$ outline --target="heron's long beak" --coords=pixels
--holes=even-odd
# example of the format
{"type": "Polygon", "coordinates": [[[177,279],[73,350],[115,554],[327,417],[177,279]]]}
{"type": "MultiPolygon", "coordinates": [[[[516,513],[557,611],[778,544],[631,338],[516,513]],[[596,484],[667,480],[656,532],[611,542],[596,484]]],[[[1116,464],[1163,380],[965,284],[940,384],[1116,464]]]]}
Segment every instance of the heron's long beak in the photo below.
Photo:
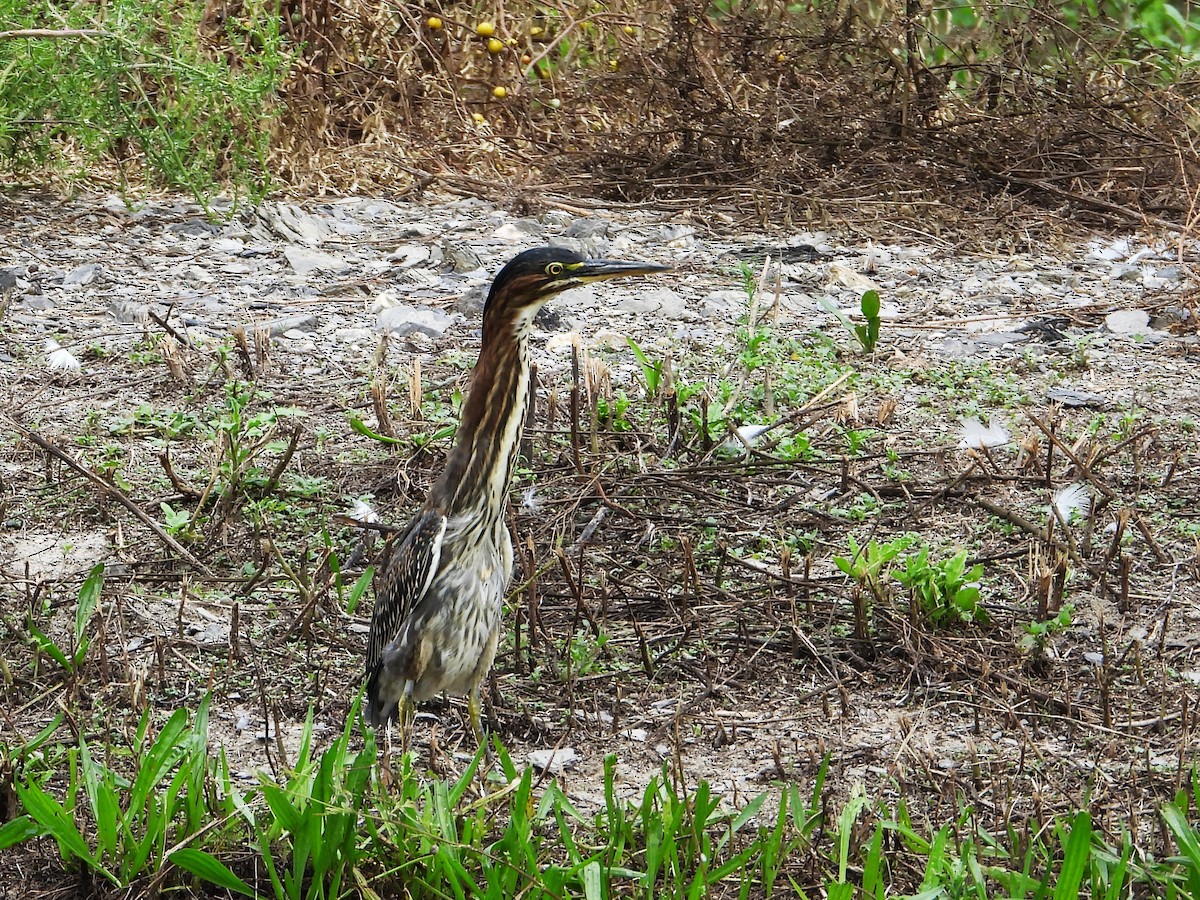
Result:
{"type": "Polygon", "coordinates": [[[573,278],[581,282],[591,282],[621,277],[646,275],[668,271],[673,267],[670,266],[647,262],[639,262],[604,259],[590,259],[585,261],[570,273],[573,278]]]}

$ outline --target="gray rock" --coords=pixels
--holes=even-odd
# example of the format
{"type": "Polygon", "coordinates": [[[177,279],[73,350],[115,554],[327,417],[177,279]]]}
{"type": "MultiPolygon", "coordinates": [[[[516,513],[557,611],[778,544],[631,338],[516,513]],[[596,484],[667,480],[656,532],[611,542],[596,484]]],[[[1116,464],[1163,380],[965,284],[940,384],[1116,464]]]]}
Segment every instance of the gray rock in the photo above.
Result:
{"type": "Polygon", "coordinates": [[[101,263],[96,262],[79,265],[64,277],[62,284],[69,287],[85,286],[94,282],[103,270],[101,263]]]}
{"type": "Polygon", "coordinates": [[[325,271],[335,273],[343,273],[349,271],[352,267],[343,259],[323,252],[296,245],[292,245],[285,248],[283,252],[285,257],[292,268],[297,274],[305,276],[317,271],[325,271]]]}
{"type": "Polygon", "coordinates": [[[739,313],[747,307],[747,296],[745,290],[734,290],[730,289],[711,292],[702,299],[699,310],[701,316],[705,318],[726,318],[736,309],[739,313]]]}
{"type": "Polygon", "coordinates": [[[283,335],[290,331],[303,332],[315,331],[319,324],[319,318],[314,314],[298,314],[275,319],[259,327],[265,327],[272,337],[283,335]]]}
{"type": "Polygon", "coordinates": [[[581,239],[604,237],[608,236],[612,224],[608,220],[597,218],[589,218],[587,219],[576,219],[567,227],[564,233],[566,237],[581,239]]]}
{"type": "Polygon", "coordinates": [[[479,285],[468,288],[454,301],[454,308],[468,317],[475,318],[479,317],[483,310],[489,290],[488,285],[479,285]]]}
{"type": "Polygon", "coordinates": [[[664,317],[675,319],[690,317],[686,302],[679,294],[667,288],[657,287],[646,287],[635,294],[618,301],[611,307],[614,311],[638,313],[655,313],[664,317]]]}
{"type": "Polygon", "coordinates": [[[1147,335],[1151,330],[1149,326],[1149,313],[1145,310],[1118,310],[1108,314],[1105,319],[1106,327],[1114,334],[1125,336],[1147,335]]]}
{"type": "Polygon", "coordinates": [[[999,347],[1008,344],[1025,342],[1029,339],[1029,335],[1017,332],[1006,332],[991,332],[978,334],[972,337],[973,342],[982,347],[999,347]]]}
{"type": "Polygon", "coordinates": [[[442,311],[426,307],[415,307],[401,304],[384,309],[377,317],[377,329],[381,332],[401,337],[415,332],[439,338],[453,323],[453,319],[442,311]]]}
{"type": "Polygon", "coordinates": [[[1087,391],[1058,387],[1047,389],[1046,396],[1048,401],[1061,404],[1067,407],[1080,408],[1078,407],[1101,408],[1108,406],[1108,399],[1101,395],[1087,391]]]}
{"type": "Polygon", "coordinates": [[[208,237],[220,233],[220,227],[201,218],[192,218],[183,222],[173,223],[169,225],[167,230],[173,233],[194,237],[208,237]]]}
{"type": "Polygon", "coordinates": [[[112,300],[106,310],[121,324],[139,325],[147,323],[150,319],[151,305],[125,300],[112,300]]]}
{"type": "Polygon", "coordinates": [[[561,314],[549,306],[543,306],[536,314],[534,320],[535,325],[545,331],[559,331],[567,329],[561,314]]]}
{"type": "Polygon", "coordinates": [[[460,273],[476,271],[484,266],[481,259],[471,248],[461,245],[453,245],[446,243],[442,246],[443,257],[451,272],[460,273]]]}
{"type": "Polygon", "coordinates": [[[561,774],[565,769],[573,767],[579,761],[579,755],[573,748],[567,747],[539,750],[531,751],[528,758],[530,765],[536,770],[554,775],[561,774]]]}
{"type": "Polygon", "coordinates": [[[254,221],[252,228],[256,231],[264,231],[290,242],[312,246],[320,245],[326,235],[326,229],[321,221],[294,204],[278,203],[264,203],[254,211],[254,221]]]}
{"type": "Polygon", "coordinates": [[[16,290],[18,282],[17,269],[12,267],[0,267],[0,298],[16,290]]]}
{"type": "Polygon", "coordinates": [[[421,245],[405,244],[398,247],[385,258],[390,262],[394,263],[404,268],[410,267],[429,260],[431,253],[429,248],[421,245]]]}
{"type": "Polygon", "coordinates": [[[503,240],[518,243],[532,240],[544,240],[547,232],[545,226],[533,219],[519,219],[503,224],[493,232],[493,237],[503,240]]]}

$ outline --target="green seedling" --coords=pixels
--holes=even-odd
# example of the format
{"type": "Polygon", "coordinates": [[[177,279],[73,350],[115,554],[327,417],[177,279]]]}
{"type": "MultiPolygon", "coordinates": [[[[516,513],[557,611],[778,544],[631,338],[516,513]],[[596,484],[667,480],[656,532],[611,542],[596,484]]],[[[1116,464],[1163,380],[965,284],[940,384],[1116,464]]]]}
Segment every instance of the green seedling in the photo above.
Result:
{"type": "Polygon", "coordinates": [[[82,667],[87,655],[89,645],[88,626],[98,604],[103,585],[104,565],[100,564],[93,568],[81,587],[78,598],[72,646],[66,650],[62,649],[49,638],[30,619],[28,626],[38,651],[47,654],[70,675],[76,675],[82,667]]]}
{"type": "Polygon", "coordinates": [[[854,332],[863,348],[866,352],[873,352],[879,339],[880,327],[880,312],[881,306],[879,294],[876,290],[867,290],[860,299],[860,310],[866,322],[854,325],[854,332]]]}
{"type": "Polygon", "coordinates": [[[1073,604],[1064,604],[1056,616],[1046,621],[1029,623],[1025,627],[1026,634],[1022,636],[1017,645],[1026,652],[1041,651],[1045,646],[1050,637],[1066,629],[1071,625],[1073,614],[1073,604]]]}
{"type": "Polygon", "coordinates": [[[874,352],[879,339],[881,322],[880,316],[881,304],[879,292],[873,289],[865,292],[860,299],[860,311],[866,324],[855,324],[835,305],[827,298],[821,297],[818,302],[828,312],[835,316],[845,329],[856,338],[865,352],[874,352]]]}
{"type": "Polygon", "coordinates": [[[626,337],[626,341],[639,364],[648,399],[652,399],[657,396],[662,385],[665,364],[665,360],[651,361],[637,342],[630,337],[626,337]]]}
{"type": "Polygon", "coordinates": [[[909,590],[914,613],[920,613],[934,625],[939,626],[954,622],[971,623],[986,623],[989,619],[986,611],[982,605],[979,583],[983,575],[983,566],[979,562],[968,570],[966,564],[968,554],[965,549],[949,559],[930,563],[928,547],[922,547],[918,553],[905,557],[903,569],[898,568],[891,573],[897,581],[909,590]]]}

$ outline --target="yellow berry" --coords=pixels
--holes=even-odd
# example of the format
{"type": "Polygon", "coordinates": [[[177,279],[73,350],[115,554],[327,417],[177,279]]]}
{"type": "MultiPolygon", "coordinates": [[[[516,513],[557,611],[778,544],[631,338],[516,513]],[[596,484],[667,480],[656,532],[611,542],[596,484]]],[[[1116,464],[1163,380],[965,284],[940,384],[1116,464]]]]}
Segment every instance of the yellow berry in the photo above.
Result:
{"type": "Polygon", "coordinates": [[[521,56],[520,60],[522,65],[528,65],[532,62],[532,58],[530,54],[526,53],[521,56]]]}
{"type": "Polygon", "coordinates": [[[492,94],[495,98],[500,99],[505,99],[507,95],[507,89],[503,86],[497,86],[493,88],[492,94]]]}
{"type": "Polygon", "coordinates": [[[530,35],[535,38],[541,36],[543,33],[543,29],[538,26],[533,26],[530,30],[530,35]]]}
{"type": "Polygon", "coordinates": [[[777,55],[776,60],[777,62],[782,63],[787,62],[787,55],[781,52],[777,55]]]}
{"type": "Polygon", "coordinates": [[[497,54],[503,51],[505,46],[500,39],[492,38],[487,41],[487,48],[490,53],[497,54]]]}
{"type": "Polygon", "coordinates": [[[438,17],[432,16],[428,18],[426,23],[429,28],[433,30],[438,30],[442,28],[443,24],[442,20],[438,17]]]}
{"type": "Polygon", "coordinates": [[[483,124],[486,120],[483,114],[477,112],[472,114],[473,121],[479,124],[483,124]]]}
{"type": "Polygon", "coordinates": [[[623,28],[623,32],[627,35],[633,35],[636,33],[636,29],[631,25],[625,25],[623,28]]]}
{"type": "Polygon", "coordinates": [[[611,69],[618,69],[619,64],[618,60],[614,59],[609,61],[609,65],[611,69]]]}
{"type": "Polygon", "coordinates": [[[476,33],[480,36],[486,38],[490,38],[494,36],[496,32],[496,27],[494,23],[488,22],[481,22],[476,27],[476,33]]]}

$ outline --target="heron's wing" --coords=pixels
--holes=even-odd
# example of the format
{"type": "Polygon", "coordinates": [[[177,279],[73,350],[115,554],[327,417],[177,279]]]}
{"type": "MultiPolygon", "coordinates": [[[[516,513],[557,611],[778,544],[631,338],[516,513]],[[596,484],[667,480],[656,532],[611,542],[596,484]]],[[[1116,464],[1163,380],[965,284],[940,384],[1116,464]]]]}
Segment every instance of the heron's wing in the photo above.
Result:
{"type": "Polygon", "coordinates": [[[374,581],[376,599],[371,622],[366,669],[371,672],[381,662],[385,648],[393,641],[424,595],[438,569],[447,522],[446,517],[436,510],[427,509],[414,518],[403,532],[394,538],[377,571],[374,581]]]}

